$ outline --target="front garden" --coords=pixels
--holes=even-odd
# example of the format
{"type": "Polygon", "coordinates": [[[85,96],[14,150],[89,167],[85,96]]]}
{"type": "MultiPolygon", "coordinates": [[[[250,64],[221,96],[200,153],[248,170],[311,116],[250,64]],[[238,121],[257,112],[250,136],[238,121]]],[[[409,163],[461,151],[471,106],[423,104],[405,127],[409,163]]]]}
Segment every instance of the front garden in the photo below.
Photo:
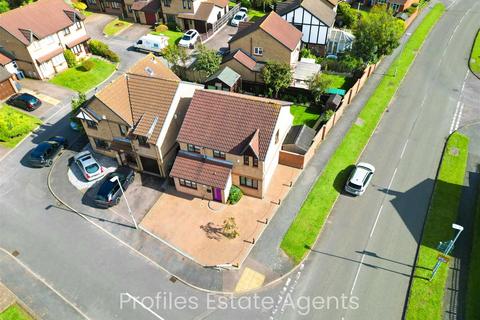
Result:
{"type": "Polygon", "coordinates": [[[17,304],[13,304],[13,305],[9,307],[1,313],[0,314],[0,320],[33,320],[33,318],[24,310],[17,304]]]}
{"type": "Polygon", "coordinates": [[[5,105],[0,105],[0,146],[8,148],[12,148],[16,146],[21,140],[42,123],[41,120],[33,116],[27,114],[9,106],[5,105]]]}
{"type": "Polygon", "coordinates": [[[126,29],[132,25],[132,23],[118,19],[114,19],[114,20],[110,22],[104,27],[103,32],[106,36],[113,36],[118,34],[126,29]]]}

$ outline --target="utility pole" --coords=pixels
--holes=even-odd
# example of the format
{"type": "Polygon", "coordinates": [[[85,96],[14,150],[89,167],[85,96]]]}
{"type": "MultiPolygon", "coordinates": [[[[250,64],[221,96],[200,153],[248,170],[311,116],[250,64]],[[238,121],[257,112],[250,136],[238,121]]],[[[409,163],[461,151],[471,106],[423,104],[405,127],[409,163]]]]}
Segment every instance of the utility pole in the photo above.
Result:
{"type": "MultiPolygon", "coordinates": [[[[450,254],[450,253],[453,249],[455,243],[464,229],[464,227],[457,224],[452,224],[452,228],[458,231],[454,239],[450,241],[447,247],[445,248],[443,252],[443,256],[446,256],[450,254]]],[[[445,263],[449,261],[445,259],[445,258],[439,255],[439,256],[432,272],[432,274],[429,280],[431,282],[439,269],[442,263],[445,263]]]]}
{"type": "Polygon", "coordinates": [[[138,226],[136,221],[134,217],[130,207],[128,201],[126,197],[122,186],[119,180],[118,176],[115,176],[110,179],[111,182],[117,181],[118,184],[121,190],[123,196],[125,200],[128,210],[130,216],[134,224],[136,230],[137,228],[138,230],[138,226]]]}

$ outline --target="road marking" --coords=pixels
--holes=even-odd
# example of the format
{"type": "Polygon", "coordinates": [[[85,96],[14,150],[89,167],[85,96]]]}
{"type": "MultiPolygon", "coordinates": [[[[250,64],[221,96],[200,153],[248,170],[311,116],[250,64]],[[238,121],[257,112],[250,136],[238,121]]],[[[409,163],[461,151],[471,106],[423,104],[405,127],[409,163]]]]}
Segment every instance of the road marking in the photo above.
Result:
{"type": "Polygon", "coordinates": [[[371,238],[372,237],[378,221],[380,216],[383,209],[383,204],[382,204],[379,210],[375,221],[373,226],[369,237],[371,238]]]}
{"type": "Polygon", "coordinates": [[[461,103],[461,104],[457,118],[457,120],[454,130],[455,132],[458,129],[462,115],[464,104],[465,103],[461,103]]]}
{"type": "Polygon", "coordinates": [[[450,135],[454,130],[455,125],[457,121],[457,118],[459,111],[461,103],[462,102],[458,101],[457,104],[453,118],[451,124],[449,132],[450,135]]]}
{"type": "Polygon", "coordinates": [[[402,159],[406,150],[407,144],[408,146],[409,139],[407,139],[404,145],[402,152],[401,151],[400,159],[402,159]]]}
{"type": "Polygon", "coordinates": [[[127,297],[128,296],[141,306],[143,308],[154,316],[158,319],[162,320],[166,320],[165,319],[156,313],[148,307],[146,306],[140,301],[131,295],[132,294],[126,293],[127,297]]]}
{"type": "Polygon", "coordinates": [[[355,288],[356,283],[358,279],[358,278],[361,268],[362,265],[365,257],[365,253],[363,253],[362,256],[360,263],[358,267],[356,275],[350,292],[350,295],[352,295],[355,288]]]}
{"type": "Polygon", "coordinates": [[[389,184],[387,190],[387,195],[388,193],[389,192],[394,179],[397,172],[398,166],[397,169],[396,167],[392,176],[389,184]]]}

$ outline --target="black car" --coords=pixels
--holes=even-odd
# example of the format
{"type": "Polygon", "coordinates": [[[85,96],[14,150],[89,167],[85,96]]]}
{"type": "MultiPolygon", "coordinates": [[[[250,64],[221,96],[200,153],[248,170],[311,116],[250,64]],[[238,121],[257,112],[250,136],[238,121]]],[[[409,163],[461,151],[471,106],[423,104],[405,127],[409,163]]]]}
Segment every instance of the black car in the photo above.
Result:
{"type": "Polygon", "coordinates": [[[121,166],[114,172],[107,174],[102,183],[95,197],[95,202],[97,206],[103,208],[107,208],[115,205],[119,203],[122,196],[122,191],[120,188],[121,184],[123,191],[127,190],[128,186],[134,181],[134,176],[135,174],[133,169],[129,167],[125,166],[121,166]],[[118,181],[120,181],[120,185],[119,184],[118,181]]]}
{"type": "Polygon", "coordinates": [[[66,147],[68,146],[67,140],[63,137],[59,136],[55,136],[37,145],[35,149],[34,148],[30,154],[30,163],[32,166],[39,167],[51,166],[55,157],[66,147]]]}
{"type": "Polygon", "coordinates": [[[42,102],[39,99],[32,95],[27,93],[19,93],[14,95],[7,100],[7,104],[23,109],[28,111],[32,111],[36,109],[41,106],[42,102]]]}

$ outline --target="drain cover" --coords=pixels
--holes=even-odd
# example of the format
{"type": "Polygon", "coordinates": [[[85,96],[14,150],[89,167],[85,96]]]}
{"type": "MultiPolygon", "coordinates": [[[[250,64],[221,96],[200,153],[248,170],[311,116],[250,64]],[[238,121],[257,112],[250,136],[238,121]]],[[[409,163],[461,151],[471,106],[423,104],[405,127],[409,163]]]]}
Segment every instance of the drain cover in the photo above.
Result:
{"type": "Polygon", "coordinates": [[[177,280],[178,279],[174,276],[171,276],[169,280],[173,283],[175,283],[177,280]]]}
{"type": "Polygon", "coordinates": [[[14,257],[17,257],[20,253],[16,250],[11,253],[14,257]]]}

